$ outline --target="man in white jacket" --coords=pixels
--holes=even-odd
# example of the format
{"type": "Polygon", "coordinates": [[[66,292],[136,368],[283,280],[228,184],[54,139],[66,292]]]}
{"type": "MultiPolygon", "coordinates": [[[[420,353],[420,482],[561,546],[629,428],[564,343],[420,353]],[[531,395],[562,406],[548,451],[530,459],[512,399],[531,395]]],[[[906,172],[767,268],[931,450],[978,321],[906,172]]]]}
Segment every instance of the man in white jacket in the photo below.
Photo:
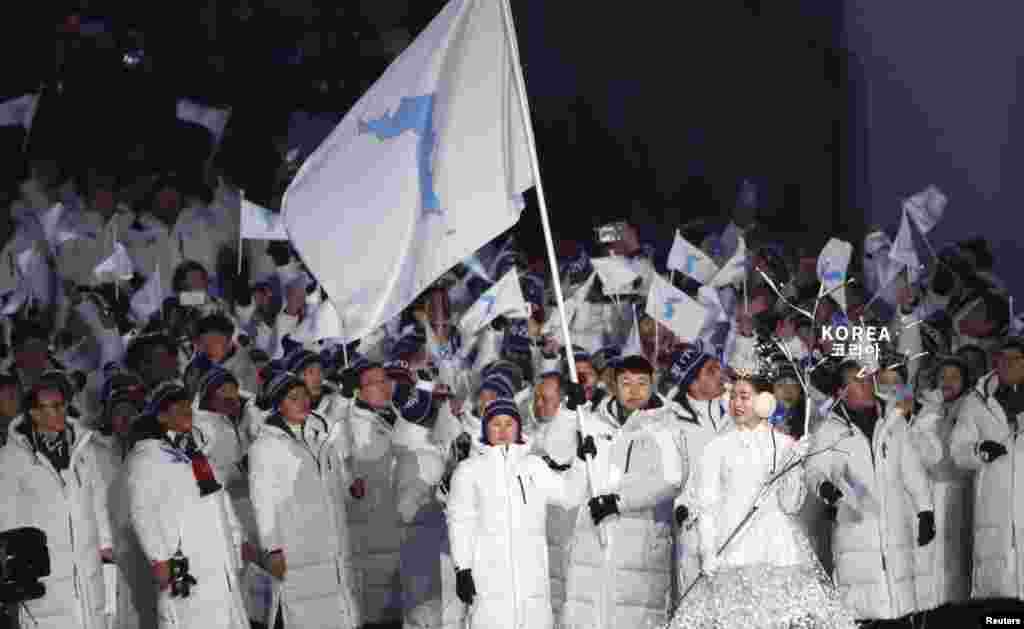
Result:
{"type": "Polygon", "coordinates": [[[807,462],[808,489],[828,504],[838,508],[832,543],[836,584],[844,601],[860,620],[883,620],[899,618],[917,610],[914,559],[914,548],[927,545],[936,537],[931,489],[925,470],[908,435],[907,415],[912,412],[913,400],[905,397],[884,405],[875,398],[872,380],[857,362],[849,361],[840,366],[835,394],[842,401],[812,434],[811,456],[807,462]]]}
{"type": "Polygon", "coordinates": [[[42,580],[47,591],[42,598],[26,602],[21,608],[21,626],[45,629],[103,629],[105,625],[104,608],[105,600],[100,558],[113,559],[112,538],[104,485],[93,449],[86,447],[93,435],[85,426],[66,416],[68,393],[63,374],[48,372],[26,394],[24,406],[27,411],[10,425],[8,442],[0,451],[0,494],[4,501],[0,514],[0,531],[23,527],[35,527],[45,532],[50,560],[50,575],[42,580]]]}
{"type": "Polygon", "coordinates": [[[1024,598],[1024,550],[1020,549],[1018,540],[1024,530],[1024,502],[1019,487],[1024,487],[1024,466],[1017,461],[1024,451],[1024,442],[1018,438],[1021,428],[1021,415],[1024,411],[1024,340],[1012,338],[1005,342],[996,356],[996,370],[981,379],[973,390],[965,394],[951,438],[951,449],[954,460],[959,467],[974,472],[973,567],[971,596],[976,598],[997,597],[1024,598]]]}
{"type": "Polygon", "coordinates": [[[248,629],[249,623],[238,578],[241,556],[242,534],[232,505],[205,456],[200,453],[192,435],[192,400],[184,388],[172,383],[165,383],[152,392],[141,417],[134,427],[134,445],[127,461],[128,486],[131,524],[146,557],[150,561],[157,594],[158,628],[187,628],[248,629]]]}
{"type": "MultiPolygon", "coordinates": [[[[594,456],[591,497],[586,508],[581,508],[570,550],[565,601],[561,625],[566,629],[633,627],[663,627],[668,620],[672,577],[672,500],[679,494],[688,470],[682,431],[664,399],[654,393],[651,363],[641,356],[627,356],[616,365],[616,393],[585,416],[585,437],[579,446],[578,457],[594,456]]],[[[570,406],[578,408],[578,394],[570,397],[570,406]]]]}

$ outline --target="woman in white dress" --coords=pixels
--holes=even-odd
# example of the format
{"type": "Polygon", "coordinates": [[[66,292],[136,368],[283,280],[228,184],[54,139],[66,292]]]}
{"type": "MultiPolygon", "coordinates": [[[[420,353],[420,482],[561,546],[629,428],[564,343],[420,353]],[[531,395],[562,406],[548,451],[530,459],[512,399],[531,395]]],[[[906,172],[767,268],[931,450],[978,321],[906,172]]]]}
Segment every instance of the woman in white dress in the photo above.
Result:
{"type": "Polygon", "coordinates": [[[717,436],[704,449],[695,480],[687,486],[693,494],[686,503],[696,506],[701,543],[702,575],[685,594],[669,627],[675,629],[728,626],[761,628],[805,627],[824,628],[855,627],[851,614],[843,608],[834,587],[817,562],[797,517],[806,495],[801,457],[807,454],[807,440],[796,441],[768,423],[777,405],[768,382],[752,375],[741,375],[736,381],[730,401],[730,411],[737,428],[717,436]],[[768,482],[787,469],[776,481],[768,482]]]}

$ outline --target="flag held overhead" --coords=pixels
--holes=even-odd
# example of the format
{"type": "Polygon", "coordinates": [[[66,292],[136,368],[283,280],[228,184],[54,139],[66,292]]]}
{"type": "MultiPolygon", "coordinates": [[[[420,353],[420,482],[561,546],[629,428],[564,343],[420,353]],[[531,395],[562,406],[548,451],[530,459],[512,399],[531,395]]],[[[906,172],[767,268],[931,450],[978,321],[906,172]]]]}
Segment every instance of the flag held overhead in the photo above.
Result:
{"type": "Polygon", "coordinates": [[[360,339],[395,316],[444,273],[517,222],[522,206],[521,193],[533,185],[527,136],[521,116],[511,54],[499,1],[452,0],[360,99],[300,169],[286,192],[282,211],[285,228],[296,251],[328,293],[345,323],[346,341],[360,339]]]}

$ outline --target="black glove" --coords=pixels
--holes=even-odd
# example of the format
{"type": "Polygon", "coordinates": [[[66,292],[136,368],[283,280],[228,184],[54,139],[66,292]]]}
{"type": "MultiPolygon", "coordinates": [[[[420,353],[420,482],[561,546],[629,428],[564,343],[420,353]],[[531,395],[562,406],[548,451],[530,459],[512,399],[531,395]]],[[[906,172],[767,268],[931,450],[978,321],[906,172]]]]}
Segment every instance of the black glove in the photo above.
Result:
{"type": "Polygon", "coordinates": [[[556,472],[564,472],[571,468],[571,462],[564,464],[560,464],[555,461],[548,455],[544,455],[542,458],[549,468],[556,472]]]}
{"type": "Polygon", "coordinates": [[[247,307],[251,305],[252,301],[252,291],[247,277],[240,275],[234,278],[232,288],[234,300],[239,307],[247,307]]]}
{"type": "Polygon", "coordinates": [[[457,579],[456,590],[458,598],[466,605],[471,605],[476,595],[475,583],[470,569],[464,569],[458,571],[456,575],[457,579]]]}
{"type": "Polygon", "coordinates": [[[472,439],[468,433],[463,432],[458,435],[452,444],[451,448],[456,461],[460,462],[468,458],[470,454],[472,445],[472,439]]]}
{"type": "Polygon", "coordinates": [[[597,453],[596,444],[592,435],[589,435],[585,438],[583,438],[581,433],[577,430],[577,443],[578,441],[577,455],[581,460],[585,461],[588,454],[593,457],[596,457],[597,453]]]}
{"type": "Polygon", "coordinates": [[[618,499],[618,494],[606,494],[590,499],[588,504],[595,526],[600,524],[603,519],[609,516],[620,514],[617,503],[618,499]]]}
{"type": "Polygon", "coordinates": [[[940,263],[933,277],[931,284],[931,290],[938,295],[943,296],[948,295],[954,287],[956,278],[952,269],[945,264],[940,263]]]}
{"type": "Polygon", "coordinates": [[[936,536],[935,520],[933,511],[923,511],[918,513],[918,534],[917,543],[919,547],[929,544],[936,536]]]}
{"type": "Polygon", "coordinates": [[[582,384],[570,382],[567,385],[567,399],[566,406],[571,411],[575,411],[579,407],[586,403],[585,390],[582,384]]]}
{"type": "Polygon", "coordinates": [[[675,517],[677,525],[681,526],[689,517],[689,512],[688,508],[684,505],[679,505],[675,510],[675,517]]]}
{"type": "Polygon", "coordinates": [[[288,264],[291,259],[291,252],[287,242],[281,241],[273,241],[267,245],[266,251],[269,257],[271,257],[277,267],[284,266],[288,264]]]}
{"type": "Polygon", "coordinates": [[[989,440],[984,440],[977,446],[982,459],[987,463],[993,462],[1000,457],[1007,454],[1007,449],[1003,444],[989,440]]]}
{"type": "Polygon", "coordinates": [[[826,504],[833,507],[843,495],[841,491],[833,484],[829,481],[825,480],[820,486],[818,491],[819,495],[826,504]]]}

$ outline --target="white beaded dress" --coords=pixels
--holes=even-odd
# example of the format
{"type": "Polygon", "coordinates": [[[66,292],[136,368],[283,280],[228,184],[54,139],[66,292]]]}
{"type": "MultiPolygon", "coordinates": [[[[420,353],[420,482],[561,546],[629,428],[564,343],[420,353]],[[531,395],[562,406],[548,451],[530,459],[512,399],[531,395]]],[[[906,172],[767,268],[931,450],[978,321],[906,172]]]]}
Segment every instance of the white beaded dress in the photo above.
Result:
{"type": "Polygon", "coordinates": [[[825,629],[856,627],[851,613],[843,607],[832,582],[820,566],[797,518],[806,495],[803,467],[798,465],[762,493],[766,480],[801,455],[794,440],[763,422],[753,429],[738,428],[713,439],[703,451],[695,481],[689,484],[687,503],[696,511],[696,523],[701,537],[701,558],[713,557],[747,515],[757,499],[758,508],[726,546],[710,576],[703,576],[683,595],[669,629],[712,629],[735,627],[762,629],[804,628],[825,629]]]}

